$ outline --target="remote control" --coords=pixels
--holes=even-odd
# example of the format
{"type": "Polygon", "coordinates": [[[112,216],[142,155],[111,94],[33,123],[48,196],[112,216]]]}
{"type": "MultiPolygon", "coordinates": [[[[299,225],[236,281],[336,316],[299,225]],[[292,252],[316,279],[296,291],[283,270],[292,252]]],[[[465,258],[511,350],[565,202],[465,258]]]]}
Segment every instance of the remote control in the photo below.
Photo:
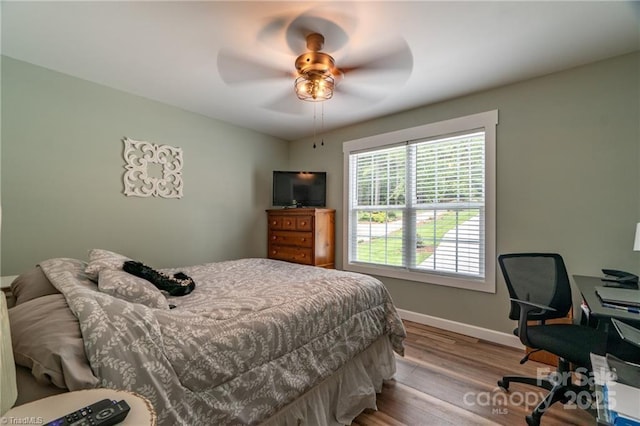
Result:
{"type": "Polygon", "coordinates": [[[129,405],[123,400],[118,402],[108,399],[102,400],[61,417],[46,424],[45,426],[109,426],[114,425],[124,420],[130,411],[129,405]]]}
{"type": "Polygon", "coordinates": [[[73,412],[61,417],[46,424],[45,426],[65,426],[70,425],[88,416],[88,415],[113,405],[113,401],[109,399],[104,399],[102,400],[73,412]]]}
{"type": "MultiPolygon", "coordinates": [[[[126,401],[123,400],[116,402],[110,407],[104,408],[93,415],[94,423],[88,422],[90,423],[82,424],[82,426],[88,425],[93,426],[111,426],[122,422],[126,417],[130,411],[130,407],[126,401]]],[[[80,424],[76,425],[80,426],[80,424]]]]}

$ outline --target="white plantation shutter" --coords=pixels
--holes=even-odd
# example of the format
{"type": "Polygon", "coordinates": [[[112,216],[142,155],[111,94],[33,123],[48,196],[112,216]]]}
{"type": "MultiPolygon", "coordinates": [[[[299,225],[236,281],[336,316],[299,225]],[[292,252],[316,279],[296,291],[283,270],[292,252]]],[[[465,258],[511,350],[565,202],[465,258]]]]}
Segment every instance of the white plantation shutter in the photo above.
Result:
{"type": "Polygon", "coordinates": [[[481,225],[484,214],[485,157],[484,150],[485,144],[484,131],[455,135],[416,143],[412,150],[415,152],[415,167],[411,169],[411,179],[416,188],[412,195],[413,205],[418,217],[434,217],[433,232],[429,235],[420,235],[420,244],[434,247],[434,252],[424,261],[414,267],[435,271],[467,274],[477,277],[484,277],[484,234],[481,225]]]}
{"type": "Polygon", "coordinates": [[[395,189],[400,182],[404,181],[405,177],[405,147],[401,146],[388,149],[384,149],[354,156],[355,163],[354,165],[359,172],[355,173],[357,193],[356,200],[357,206],[366,206],[370,207],[396,205],[400,202],[404,202],[404,194],[398,194],[395,189]]]}
{"type": "Polygon", "coordinates": [[[493,195],[495,191],[495,126],[497,122],[497,111],[495,111],[345,143],[345,205],[348,209],[345,220],[345,269],[363,272],[495,292],[495,237],[494,233],[495,211],[493,195]],[[403,136],[409,136],[402,142],[397,139],[403,136]]]}
{"type": "Polygon", "coordinates": [[[353,187],[352,211],[355,237],[351,246],[358,260],[369,263],[398,266],[404,265],[404,236],[402,232],[403,224],[402,210],[406,199],[406,192],[402,190],[406,177],[406,146],[395,147],[355,154],[351,158],[352,175],[355,179],[353,187]],[[400,253],[399,258],[395,253],[400,253]]]}

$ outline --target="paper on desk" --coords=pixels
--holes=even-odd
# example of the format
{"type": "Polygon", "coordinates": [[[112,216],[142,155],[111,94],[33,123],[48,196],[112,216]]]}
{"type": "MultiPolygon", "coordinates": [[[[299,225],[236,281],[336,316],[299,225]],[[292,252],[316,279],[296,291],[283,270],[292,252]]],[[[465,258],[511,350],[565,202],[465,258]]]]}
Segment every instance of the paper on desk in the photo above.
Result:
{"type": "Polygon", "coordinates": [[[590,357],[592,365],[592,372],[593,370],[595,384],[603,386],[608,380],[612,379],[611,372],[610,372],[606,357],[592,353],[591,352],[590,357]]]}

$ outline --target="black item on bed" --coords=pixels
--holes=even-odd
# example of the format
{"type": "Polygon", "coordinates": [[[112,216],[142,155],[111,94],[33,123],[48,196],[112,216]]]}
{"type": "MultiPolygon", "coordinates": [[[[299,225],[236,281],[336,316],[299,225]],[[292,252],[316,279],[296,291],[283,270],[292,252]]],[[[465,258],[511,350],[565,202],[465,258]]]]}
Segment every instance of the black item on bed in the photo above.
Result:
{"type": "Polygon", "coordinates": [[[195,288],[195,283],[192,278],[181,272],[176,273],[172,276],[154,269],[137,261],[125,261],[123,265],[123,270],[131,274],[147,280],[161,290],[168,292],[172,296],[183,296],[192,292],[195,288]]]}

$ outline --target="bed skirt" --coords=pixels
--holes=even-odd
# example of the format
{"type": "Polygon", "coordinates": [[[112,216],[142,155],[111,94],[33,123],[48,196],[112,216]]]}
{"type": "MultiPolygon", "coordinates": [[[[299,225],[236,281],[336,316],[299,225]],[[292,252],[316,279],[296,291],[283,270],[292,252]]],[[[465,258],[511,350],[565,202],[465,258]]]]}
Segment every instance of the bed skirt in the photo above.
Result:
{"type": "Polygon", "coordinates": [[[267,426],[325,425],[330,426],[349,425],[365,408],[376,409],[376,393],[381,392],[383,381],[392,378],[396,370],[395,358],[389,338],[385,335],[378,339],[374,343],[332,375],[261,424],[267,426]]]}
{"type": "MultiPolygon", "coordinates": [[[[387,335],[381,337],[370,346],[331,376],[279,411],[261,424],[269,426],[325,425],[329,426],[348,425],[366,408],[376,409],[376,394],[381,391],[383,381],[391,379],[396,371],[395,355],[387,335]]],[[[17,366],[18,386],[18,399],[16,406],[38,399],[67,391],[50,385],[46,386],[36,383],[35,379],[26,368],[17,366]]]]}

